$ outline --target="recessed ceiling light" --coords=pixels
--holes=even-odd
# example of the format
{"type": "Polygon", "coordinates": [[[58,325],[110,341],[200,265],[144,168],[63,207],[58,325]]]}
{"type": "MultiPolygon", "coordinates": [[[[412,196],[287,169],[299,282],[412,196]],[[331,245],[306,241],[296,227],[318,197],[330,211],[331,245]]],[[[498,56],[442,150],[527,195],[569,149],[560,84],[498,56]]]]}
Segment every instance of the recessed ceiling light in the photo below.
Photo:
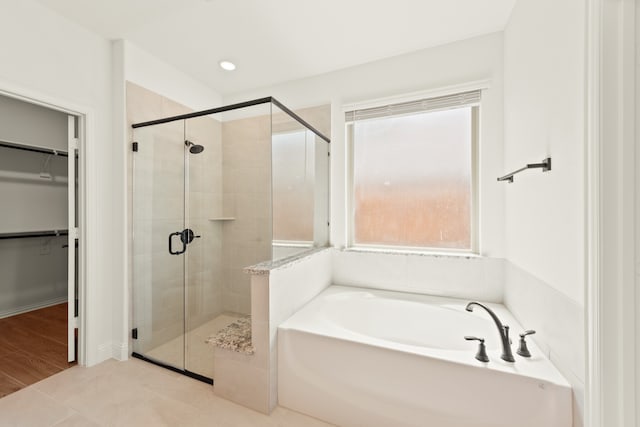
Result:
{"type": "Polygon", "coordinates": [[[219,64],[221,68],[227,71],[232,71],[236,69],[236,65],[233,63],[229,61],[220,61],[220,63],[219,64]]]}

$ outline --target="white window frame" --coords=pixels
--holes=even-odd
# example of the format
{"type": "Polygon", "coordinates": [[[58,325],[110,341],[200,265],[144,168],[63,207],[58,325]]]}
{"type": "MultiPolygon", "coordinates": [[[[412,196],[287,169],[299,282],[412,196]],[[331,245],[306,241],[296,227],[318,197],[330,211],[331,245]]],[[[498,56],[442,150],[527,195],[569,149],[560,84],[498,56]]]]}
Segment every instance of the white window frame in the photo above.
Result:
{"type": "MultiPolygon", "coordinates": [[[[464,255],[480,255],[480,243],[479,214],[480,199],[479,194],[480,182],[479,171],[480,167],[479,162],[481,104],[472,108],[471,179],[471,205],[470,232],[471,243],[469,249],[389,245],[369,245],[356,243],[354,237],[355,230],[354,175],[354,153],[353,122],[345,122],[345,137],[347,156],[346,166],[347,170],[346,179],[346,207],[347,249],[354,250],[389,252],[464,255]]],[[[489,81],[479,81],[470,83],[431,90],[351,104],[343,105],[343,116],[348,112],[360,109],[372,108],[456,94],[470,91],[488,89],[489,81]]]]}

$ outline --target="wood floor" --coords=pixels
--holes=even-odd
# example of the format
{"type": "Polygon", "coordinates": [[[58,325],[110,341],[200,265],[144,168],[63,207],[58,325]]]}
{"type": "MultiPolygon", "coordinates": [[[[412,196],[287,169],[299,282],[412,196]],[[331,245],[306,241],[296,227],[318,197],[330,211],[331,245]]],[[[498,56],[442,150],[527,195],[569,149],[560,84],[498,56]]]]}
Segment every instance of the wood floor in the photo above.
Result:
{"type": "Polygon", "coordinates": [[[0,398],[57,373],[73,365],[67,362],[67,304],[65,303],[6,318],[0,320],[0,398]]]}

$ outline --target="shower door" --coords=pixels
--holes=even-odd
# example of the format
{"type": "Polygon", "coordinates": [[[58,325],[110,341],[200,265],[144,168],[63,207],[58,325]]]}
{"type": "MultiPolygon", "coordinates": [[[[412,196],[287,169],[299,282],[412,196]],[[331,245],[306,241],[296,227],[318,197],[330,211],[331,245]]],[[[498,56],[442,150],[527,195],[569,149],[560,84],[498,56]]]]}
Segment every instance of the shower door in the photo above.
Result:
{"type": "Polygon", "coordinates": [[[179,370],[189,375],[210,383],[213,376],[213,350],[206,340],[215,332],[212,323],[219,312],[219,295],[215,290],[219,283],[215,275],[216,268],[213,255],[221,250],[220,230],[215,228],[209,220],[220,191],[215,188],[217,166],[215,144],[211,141],[215,128],[203,119],[181,120],[134,129],[133,178],[133,355],[179,370]]]}
{"type": "Polygon", "coordinates": [[[133,346],[134,356],[143,357],[155,362],[185,371],[185,257],[192,234],[188,231],[185,214],[186,160],[183,120],[168,123],[134,129],[133,164],[133,266],[133,346]]]}

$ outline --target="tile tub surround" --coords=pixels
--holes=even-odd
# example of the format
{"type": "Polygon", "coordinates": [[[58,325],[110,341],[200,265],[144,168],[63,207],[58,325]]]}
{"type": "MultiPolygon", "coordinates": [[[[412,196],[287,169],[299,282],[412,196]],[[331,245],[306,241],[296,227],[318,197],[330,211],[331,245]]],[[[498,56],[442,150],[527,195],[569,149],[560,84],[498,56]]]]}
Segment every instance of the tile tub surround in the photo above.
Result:
{"type": "MultiPolygon", "coordinates": [[[[252,316],[253,342],[257,353],[250,357],[229,351],[216,350],[216,360],[225,359],[219,366],[229,366],[228,370],[219,374],[227,377],[225,381],[230,384],[238,378],[245,382],[222,396],[267,413],[277,402],[277,327],[294,314],[330,284],[343,284],[421,294],[452,295],[458,298],[503,303],[503,295],[514,314],[525,329],[533,328],[539,332],[530,339],[540,344],[541,351],[555,364],[575,388],[578,401],[584,387],[562,365],[562,358],[543,340],[548,339],[557,346],[558,337],[521,315],[529,312],[517,306],[526,303],[528,293],[536,292],[536,285],[514,274],[511,263],[503,259],[474,257],[347,251],[327,248],[314,250],[289,259],[262,263],[244,269],[252,278],[252,316]],[[511,292],[519,293],[521,297],[515,299],[511,292]],[[269,392],[258,391],[266,386],[269,392]],[[242,392],[253,388],[252,394],[242,392]],[[255,402],[259,402],[261,406],[256,408],[255,402]]],[[[561,313],[567,310],[554,303],[544,308],[561,313]]],[[[517,335],[514,329],[513,349],[517,349],[517,335]]],[[[543,304],[545,297],[531,299],[543,304]]],[[[581,361],[573,365],[579,371],[581,361]]],[[[549,319],[553,319],[553,313],[547,313],[549,319]]],[[[577,318],[571,324],[581,324],[577,318]]],[[[568,311],[575,313],[576,307],[568,311]]]]}
{"type": "Polygon", "coordinates": [[[473,299],[491,302],[502,302],[504,290],[504,259],[483,257],[472,255],[447,255],[356,250],[342,250],[334,249],[332,263],[332,283],[338,285],[347,285],[451,297],[473,299]]]}
{"type": "Polygon", "coordinates": [[[553,288],[533,275],[507,260],[505,264],[505,304],[518,320],[528,329],[537,330],[536,334],[528,337],[536,342],[545,354],[572,385],[574,401],[574,427],[582,426],[581,416],[584,412],[585,376],[584,307],[553,288]]]}
{"type": "Polygon", "coordinates": [[[68,427],[75,426],[89,427],[96,426],[162,426],[221,427],[256,426],[273,427],[321,427],[329,424],[278,406],[270,415],[261,414],[221,398],[211,392],[211,386],[139,360],[132,359],[122,362],[110,360],[90,368],[76,366],[30,386],[0,400],[0,426],[68,427]]]}

